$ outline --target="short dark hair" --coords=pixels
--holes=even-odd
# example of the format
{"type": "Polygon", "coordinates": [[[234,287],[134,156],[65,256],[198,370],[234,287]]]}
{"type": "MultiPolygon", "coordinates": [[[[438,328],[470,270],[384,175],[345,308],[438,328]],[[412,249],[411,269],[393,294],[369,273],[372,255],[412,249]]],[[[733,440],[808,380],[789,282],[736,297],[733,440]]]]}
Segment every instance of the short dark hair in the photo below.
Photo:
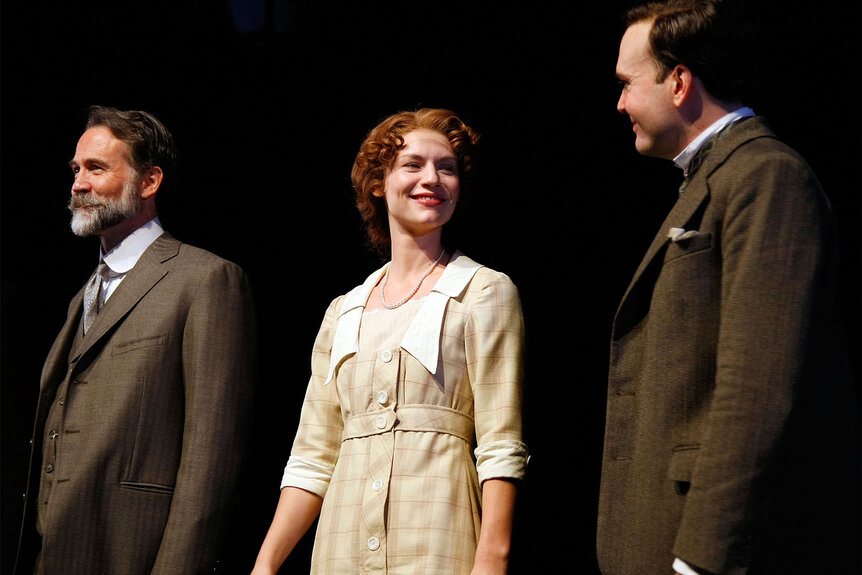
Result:
{"type": "Polygon", "coordinates": [[[164,182],[169,181],[176,171],[176,151],[172,135],[162,123],[150,113],[136,110],[125,111],[110,107],[94,105],[90,107],[86,130],[99,126],[107,127],[116,138],[127,144],[131,152],[130,163],[138,175],[142,175],[150,168],[157,166],[165,173],[164,182]]]}
{"type": "Polygon", "coordinates": [[[384,181],[400,150],[404,148],[404,136],[416,130],[425,129],[440,133],[447,138],[457,159],[460,186],[459,204],[469,195],[476,146],[480,136],[451,110],[436,108],[423,108],[418,110],[401,112],[388,117],[371,130],[361,145],[353,166],[351,177],[356,196],[356,206],[365,225],[369,243],[381,255],[387,255],[391,240],[385,199],[372,195],[375,191],[384,189],[384,181]]]}
{"type": "Polygon", "coordinates": [[[652,22],[649,38],[651,52],[658,68],[657,81],[663,81],[675,66],[682,64],[689,68],[713,97],[726,102],[743,101],[754,88],[754,83],[747,70],[751,63],[755,23],[751,15],[743,12],[742,0],[661,0],[630,8],[625,15],[625,24],[629,26],[641,22],[652,22]]]}

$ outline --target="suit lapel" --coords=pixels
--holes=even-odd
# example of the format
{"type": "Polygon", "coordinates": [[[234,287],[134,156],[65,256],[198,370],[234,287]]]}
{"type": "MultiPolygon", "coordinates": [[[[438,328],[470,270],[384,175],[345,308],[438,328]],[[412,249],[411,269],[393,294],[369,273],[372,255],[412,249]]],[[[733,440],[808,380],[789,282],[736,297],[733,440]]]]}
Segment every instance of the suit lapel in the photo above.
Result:
{"type": "Polygon", "coordinates": [[[669,242],[668,233],[671,227],[683,227],[690,219],[708,196],[708,187],[703,185],[693,187],[679,198],[660,227],[637,270],[629,287],[629,291],[641,276],[646,268],[659,252],[669,242]]]}
{"type": "Polygon", "coordinates": [[[63,379],[68,368],[68,362],[70,349],[74,342],[78,331],[81,327],[81,319],[83,304],[83,287],[71,301],[66,321],[54,342],[44,364],[41,376],[41,387],[43,391],[47,385],[56,385],[63,379]]]}
{"type": "Polygon", "coordinates": [[[633,298],[634,293],[641,289],[651,290],[656,275],[646,273],[651,266],[659,264],[655,260],[663,255],[665,249],[669,242],[668,233],[671,227],[684,227],[708,197],[708,187],[704,184],[688,187],[685,194],[680,197],[663,222],[635,273],[624,295],[616,314],[615,329],[620,322],[624,309],[632,298],[643,303],[644,298],[633,298]],[[650,285],[640,285],[648,282],[650,285]],[[647,282],[648,277],[651,281],[647,282]]]}
{"type": "Polygon", "coordinates": [[[768,137],[772,134],[764,120],[758,117],[751,117],[740,120],[733,126],[726,128],[730,131],[715,146],[705,158],[702,165],[663,222],[635,273],[618,308],[614,324],[615,336],[636,324],[648,310],[652,290],[660,268],[660,260],[669,242],[668,233],[671,227],[684,228],[709,197],[707,179],[727,158],[735,150],[747,142],[760,137],[768,137]]]}
{"type": "Polygon", "coordinates": [[[128,273],[96,317],[95,321],[85,336],[72,359],[76,361],[117,324],[168,272],[164,263],[178,254],[181,243],[166,233],[155,240],[147,249],[135,265],[128,273]]]}

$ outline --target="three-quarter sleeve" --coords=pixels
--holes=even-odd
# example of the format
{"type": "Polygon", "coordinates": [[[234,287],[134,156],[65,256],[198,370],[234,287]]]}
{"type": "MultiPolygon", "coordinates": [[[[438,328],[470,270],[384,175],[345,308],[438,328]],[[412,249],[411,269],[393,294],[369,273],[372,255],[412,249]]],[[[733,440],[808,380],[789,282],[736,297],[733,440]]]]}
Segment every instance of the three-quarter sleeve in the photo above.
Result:
{"type": "Polygon", "coordinates": [[[336,385],[325,385],[339,308],[342,298],[338,298],[332,302],[327,310],[313,347],[311,366],[312,373],[307,389],[298,428],[289,459],[285,468],[281,484],[282,488],[289,486],[297,487],[324,497],[328,487],[339,454],[343,425],[336,385]]]}
{"type": "Polygon", "coordinates": [[[465,347],[468,373],[473,391],[477,447],[475,453],[480,483],[492,478],[523,479],[529,458],[527,448],[522,439],[522,405],[524,326],[520,300],[516,287],[506,275],[485,268],[477,274],[476,281],[481,287],[481,291],[476,298],[465,326],[465,347]]]}

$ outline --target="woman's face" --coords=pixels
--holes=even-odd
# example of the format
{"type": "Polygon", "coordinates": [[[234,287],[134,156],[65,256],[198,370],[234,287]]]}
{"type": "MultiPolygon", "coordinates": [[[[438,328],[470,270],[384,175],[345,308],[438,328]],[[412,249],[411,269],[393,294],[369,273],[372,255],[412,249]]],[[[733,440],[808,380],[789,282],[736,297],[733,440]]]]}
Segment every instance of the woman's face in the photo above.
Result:
{"type": "Polygon", "coordinates": [[[391,168],[387,171],[383,190],[374,192],[375,196],[384,197],[387,205],[391,235],[405,233],[413,237],[419,237],[440,230],[453,214],[460,190],[460,184],[457,159],[448,140],[444,135],[431,130],[419,129],[404,135],[404,146],[399,152],[391,168]]]}

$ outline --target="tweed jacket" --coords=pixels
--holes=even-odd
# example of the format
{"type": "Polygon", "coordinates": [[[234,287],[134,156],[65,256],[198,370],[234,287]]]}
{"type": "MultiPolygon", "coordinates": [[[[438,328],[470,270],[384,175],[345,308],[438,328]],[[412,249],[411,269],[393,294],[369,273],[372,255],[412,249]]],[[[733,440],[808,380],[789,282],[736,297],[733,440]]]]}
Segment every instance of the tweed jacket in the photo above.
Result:
{"type": "Polygon", "coordinates": [[[745,573],[763,546],[763,523],[774,481],[800,477],[801,464],[790,477],[779,472],[781,462],[800,462],[799,440],[827,427],[826,418],[843,418],[841,410],[803,416],[805,407],[839,397],[838,384],[848,382],[840,357],[833,309],[837,280],[837,249],[830,207],[810,169],[796,153],[778,140],[760,117],[740,121],[714,146],[663,223],[627,289],[615,317],[611,340],[606,427],[597,539],[599,564],[604,575],[670,573],[675,556],[708,573],[745,573]],[[671,240],[671,227],[693,232],[671,240]]]}
{"type": "Polygon", "coordinates": [[[338,575],[349,573],[409,574],[422,573],[470,574],[481,521],[481,482],[490,478],[522,479],[526,465],[526,448],[521,441],[522,317],[516,288],[504,274],[482,267],[457,251],[406,329],[399,345],[384,349],[362,349],[358,343],[365,302],[382,275],[381,269],[344,297],[336,298],[328,309],[313,350],[312,371],[299,427],[281,485],[299,487],[324,497],[312,561],[312,573],[338,575]]]}
{"type": "Polygon", "coordinates": [[[25,573],[33,559],[26,555],[40,544],[34,525],[39,505],[41,548],[38,572],[49,574],[188,574],[213,572],[244,448],[246,419],[252,393],[255,335],[252,295],[247,278],[238,266],[163,234],[150,245],[101,310],[85,336],[81,326],[83,289],[72,299],[66,321],[50,352],[42,372],[17,573],[25,573]],[[53,429],[45,429],[53,405],[53,429]]]}

